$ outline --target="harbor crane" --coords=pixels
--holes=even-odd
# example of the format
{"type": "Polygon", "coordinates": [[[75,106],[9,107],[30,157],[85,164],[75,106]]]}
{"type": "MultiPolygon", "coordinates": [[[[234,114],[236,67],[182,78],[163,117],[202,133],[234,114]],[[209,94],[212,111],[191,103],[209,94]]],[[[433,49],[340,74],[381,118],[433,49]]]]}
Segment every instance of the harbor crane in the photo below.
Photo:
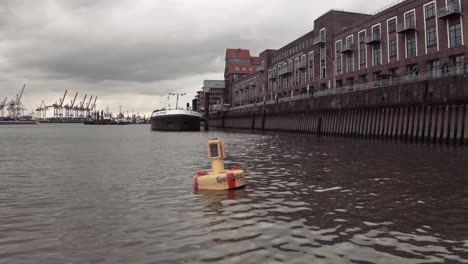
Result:
{"type": "Polygon", "coordinates": [[[95,109],[96,105],[97,97],[96,95],[93,103],[89,109],[88,112],[88,118],[91,118],[92,116],[92,111],[95,109]]]}
{"type": "Polygon", "coordinates": [[[45,103],[43,99],[39,107],[37,108],[36,109],[37,115],[39,119],[46,119],[47,117],[47,113],[48,107],[45,103]]]}
{"type": "Polygon", "coordinates": [[[6,102],[8,98],[9,97],[5,97],[4,101],[0,104],[0,108],[2,116],[0,117],[4,118],[4,110],[6,102]]]}
{"type": "Polygon", "coordinates": [[[97,99],[97,96],[96,96],[92,106],[90,110],[93,110],[95,108],[97,99]]]}
{"type": "Polygon", "coordinates": [[[56,103],[51,106],[54,108],[54,118],[58,118],[63,116],[62,111],[62,106],[66,96],[67,92],[67,90],[66,89],[62,99],[59,99],[59,103],[56,103]]]}
{"type": "Polygon", "coordinates": [[[85,94],[83,101],[80,102],[80,106],[76,108],[76,117],[83,117],[83,107],[87,97],[87,94],[85,94]]]}
{"type": "Polygon", "coordinates": [[[64,106],[65,110],[65,117],[68,118],[75,116],[73,114],[73,107],[75,103],[78,93],[77,91],[76,93],[73,100],[72,100],[70,105],[68,105],[68,104],[64,106]]]}
{"type": "Polygon", "coordinates": [[[89,117],[90,113],[90,104],[93,98],[93,96],[91,96],[87,104],[86,105],[85,110],[84,108],[85,114],[86,116],[84,117],[89,117]]]}
{"type": "MultiPolygon", "coordinates": [[[[73,107],[74,113],[74,117],[77,118],[79,117],[80,108],[83,103],[82,102],[81,100],[80,102],[73,106],[75,107],[73,107]]],[[[85,101],[87,96],[87,94],[85,94],[83,101],[85,101]]]]}
{"type": "Polygon", "coordinates": [[[9,112],[9,116],[12,118],[16,119],[24,115],[24,110],[26,110],[21,102],[21,101],[25,87],[25,85],[24,84],[19,94],[16,95],[16,100],[11,100],[7,109],[9,112]]]}

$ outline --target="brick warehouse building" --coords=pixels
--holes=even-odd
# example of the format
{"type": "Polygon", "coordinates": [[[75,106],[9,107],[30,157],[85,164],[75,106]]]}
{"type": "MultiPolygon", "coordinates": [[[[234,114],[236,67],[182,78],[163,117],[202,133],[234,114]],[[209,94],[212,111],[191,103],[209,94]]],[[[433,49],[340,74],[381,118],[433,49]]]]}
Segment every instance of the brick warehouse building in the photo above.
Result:
{"type": "Polygon", "coordinates": [[[239,49],[227,49],[225,59],[225,69],[224,73],[225,83],[225,100],[223,100],[232,106],[232,100],[230,99],[232,96],[232,87],[233,83],[245,76],[252,74],[256,72],[259,65],[259,57],[255,57],[251,56],[249,50],[239,49]]]}
{"type": "Polygon", "coordinates": [[[236,106],[262,101],[288,100],[314,94],[350,91],[364,87],[396,84],[407,81],[422,80],[451,74],[464,73],[465,41],[466,30],[463,7],[468,4],[468,0],[436,0],[432,1],[414,0],[406,0],[398,3],[373,15],[331,10],[315,20],[313,30],[277,50],[267,50],[261,53],[256,72],[227,80],[227,100],[231,105],[236,106]]]}

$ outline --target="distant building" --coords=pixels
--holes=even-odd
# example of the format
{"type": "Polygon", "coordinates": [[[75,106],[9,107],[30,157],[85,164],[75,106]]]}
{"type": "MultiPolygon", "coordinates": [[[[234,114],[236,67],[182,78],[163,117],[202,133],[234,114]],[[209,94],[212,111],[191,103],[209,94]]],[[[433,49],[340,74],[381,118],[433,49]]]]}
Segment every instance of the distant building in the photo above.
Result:
{"type": "Polygon", "coordinates": [[[198,99],[196,98],[192,100],[192,110],[195,111],[199,111],[198,106],[198,99]]]}
{"type": "Polygon", "coordinates": [[[258,57],[251,57],[248,50],[227,49],[225,75],[227,102],[232,105],[243,105],[255,102],[292,98],[337,89],[343,92],[372,87],[425,80],[464,72],[466,47],[464,41],[468,26],[464,19],[465,12],[462,5],[467,1],[451,0],[406,0],[398,3],[373,15],[333,10],[329,11],[314,21],[313,30],[277,50],[266,50],[258,57]]]}
{"type": "Polygon", "coordinates": [[[251,74],[257,72],[257,69],[260,65],[260,61],[259,57],[255,57],[251,56],[249,50],[241,49],[227,49],[225,59],[225,69],[224,74],[225,88],[224,101],[226,104],[233,105],[233,91],[232,84],[239,79],[243,77],[251,74]]]}
{"type": "Polygon", "coordinates": [[[211,109],[214,106],[220,107],[220,106],[224,105],[225,99],[224,101],[225,91],[225,81],[223,80],[204,80],[203,86],[202,90],[203,90],[204,97],[205,99],[208,92],[209,96],[209,103],[211,109]]]}
{"type": "Polygon", "coordinates": [[[194,100],[196,100],[197,104],[197,111],[199,111],[201,112],[205,110],[204,101],[204,94],[203,90],[198,90],[194,100]]]}

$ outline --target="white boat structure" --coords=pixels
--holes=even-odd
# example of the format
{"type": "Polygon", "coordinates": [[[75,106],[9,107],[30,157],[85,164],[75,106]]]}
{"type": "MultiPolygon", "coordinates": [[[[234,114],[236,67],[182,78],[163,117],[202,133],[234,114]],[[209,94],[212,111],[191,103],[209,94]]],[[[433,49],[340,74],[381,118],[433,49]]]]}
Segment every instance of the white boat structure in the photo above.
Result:
{"type": "Polygon", "coordinates": [[[171,110],[171,109],[165,110],[167,109],[157,110],[153,111],[151,117],[151,130],[158,131],[200,131],[200,123],[203,118],[201,113],[194,111],[182,109],[178,109],[178,101],[179,95],[186,95],[184,94],[174,94],[172,93],[168,95],[177,95],[176,108],[171,110]]]}

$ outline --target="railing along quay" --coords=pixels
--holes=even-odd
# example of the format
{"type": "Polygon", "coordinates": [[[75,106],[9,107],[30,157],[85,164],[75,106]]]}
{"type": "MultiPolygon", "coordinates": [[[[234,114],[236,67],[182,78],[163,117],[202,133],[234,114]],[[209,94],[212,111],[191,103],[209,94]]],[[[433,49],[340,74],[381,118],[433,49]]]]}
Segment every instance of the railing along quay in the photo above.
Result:
{"type": "MultiPolygon", "coordinates": [[[[383,79],[360,83],[341,87],[322,90],[310,93],[311,94],[302,94],[290,97],[277,98],[279,100],[269,100],[264,103],[268,105],[279,103],[306,99],[309,98],[316,98],[324,96],[334,95],[359,91],[368,90],[391,86],[409,83],[433,80],[443,78],[457,76],[462,76],[468,73],[467,67],[464,64],[459,66],[455,66],[444,69],[421,71],[405,75],[393,76],[383,79]]],[[[231,107],[230,110],[236,110],[249,108],[263,105],[264,102],[257,102],[239,106],[231,107]]]]}

